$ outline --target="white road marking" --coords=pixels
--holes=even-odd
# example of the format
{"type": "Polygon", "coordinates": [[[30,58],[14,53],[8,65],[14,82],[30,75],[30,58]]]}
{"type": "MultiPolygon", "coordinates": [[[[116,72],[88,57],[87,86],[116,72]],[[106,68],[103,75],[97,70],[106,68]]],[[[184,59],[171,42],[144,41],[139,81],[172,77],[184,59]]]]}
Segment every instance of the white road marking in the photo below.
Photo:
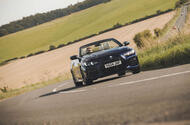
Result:
{"type": "Polygon", "coordinates": [[[86,91],[88,90],[75,90],[71,91],[60,92],[58,93],[62,94],[75,93],[77,93],[86,91]]]}
{"type": "Polygon", "coordinates": [[[108,86],[109,87],[114,87],[124,85],[134,84],[147,81],[156,80],[157,79],[169,77],[179,75],[190,73],[190,71],[183,71],[185,72],[181,72],[169,74],[155,77],[145,79],[141,80],[134,81],[122,83],[108,86]]]}
{"type": "Polygon", "coordinates": [[[66,83],[60,85],[53,89],[52,92],[56,92],[58,88],[62,87],[68,84],[70,82],[66,82],[66,83]]]}

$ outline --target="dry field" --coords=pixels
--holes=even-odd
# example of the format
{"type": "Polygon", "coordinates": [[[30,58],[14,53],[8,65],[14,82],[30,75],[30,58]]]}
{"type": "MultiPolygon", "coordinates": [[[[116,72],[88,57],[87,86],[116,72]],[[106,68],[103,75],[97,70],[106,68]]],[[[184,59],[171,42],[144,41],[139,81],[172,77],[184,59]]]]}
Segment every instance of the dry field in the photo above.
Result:
{"type": "Polygon", "coordinates": [[[0,67],[0,87],[7,86],[10,88],[18,88],[22,87],[26,85],[32,84],[43,81],[46,81],[65,74],[69,72],[70,68],[70,56],[78,53],[78,50],[79,46],[95,41],[107,38],[115,38],[122,42],[125,41],[131,41],[131,47],[136,47],[133,41],[133,38],[135,34],[144,30],[148,29],[152,31],[156,28],[163,28],[166,23],[174,16],[175,12],[170,12],[141,22],[120,28],[100,35],[87,39],[71,45],[52,51],[42,54],[27,58],[18,60],[11,62],[8,64],[0,67]]]}

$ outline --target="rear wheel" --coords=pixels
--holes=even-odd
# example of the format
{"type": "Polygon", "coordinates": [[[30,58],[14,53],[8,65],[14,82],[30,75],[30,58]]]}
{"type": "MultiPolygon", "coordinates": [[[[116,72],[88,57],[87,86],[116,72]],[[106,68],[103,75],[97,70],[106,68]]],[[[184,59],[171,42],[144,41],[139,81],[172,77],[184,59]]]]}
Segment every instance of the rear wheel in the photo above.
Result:
{"type": "Polygon", "coordinates": [[[131,72],[134,74],[140,73],[140,66],[136,68],[131,72]]]}
{"type": "Polygon", "coordinates": [[[75,85],[75,87],[79,87],[83,86],[83,83],[81,82],[77,82],[77,81],[73,73],[71,73],[72,75],[73,81],[75,85]]]}

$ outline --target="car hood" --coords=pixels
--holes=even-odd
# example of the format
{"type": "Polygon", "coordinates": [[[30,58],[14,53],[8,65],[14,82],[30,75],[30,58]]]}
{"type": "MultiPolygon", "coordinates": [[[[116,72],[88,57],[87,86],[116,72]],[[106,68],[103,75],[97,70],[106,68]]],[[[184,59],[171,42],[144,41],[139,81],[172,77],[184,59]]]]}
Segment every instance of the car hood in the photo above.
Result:
{"type": "Polygon", "coordinates": [[[83,56],[82,60],[87,61],[91,61],[92,60],[101,58],[112,55],[118,55],[122,53],[128,52],[129,51],[133,49],[125,46],[122,47],[114,48],[106,50],[104,50],[97,52],[87,55],[83,56]]]}

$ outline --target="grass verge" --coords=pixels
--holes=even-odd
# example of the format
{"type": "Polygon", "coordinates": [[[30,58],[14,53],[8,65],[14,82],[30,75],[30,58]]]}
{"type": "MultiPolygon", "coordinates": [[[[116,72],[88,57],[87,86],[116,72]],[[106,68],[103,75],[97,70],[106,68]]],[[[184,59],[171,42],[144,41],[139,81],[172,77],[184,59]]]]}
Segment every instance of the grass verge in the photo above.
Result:
{"type": "Polygon", "coordinates": [[[184,36],[178,36],[166,42],[159,44],[158,45],[151,48],[143,51],[139,51],[139,60],[143,71],[144,70],[148,70],[158,68],[160,68],[172,66],[180,64],[190,63],[190,36],[188,35],[184,36]]]}
{"type": "Polygon", "coordinates": [[[62,76],[57,77],[54,79],[47,81],[38,83],[25,86],[21,88],[16,89],[12,89],[6,88],[8,89],[4,92],[0,91],[0,100],[4,100],[3,99],[19,95],[23,93],[31,91],[37,89],[44,87],[48,85],[60,82],[65,80],[70,79],[70,75],[68,74],[69,73],[65,74],[62,76]]]}

